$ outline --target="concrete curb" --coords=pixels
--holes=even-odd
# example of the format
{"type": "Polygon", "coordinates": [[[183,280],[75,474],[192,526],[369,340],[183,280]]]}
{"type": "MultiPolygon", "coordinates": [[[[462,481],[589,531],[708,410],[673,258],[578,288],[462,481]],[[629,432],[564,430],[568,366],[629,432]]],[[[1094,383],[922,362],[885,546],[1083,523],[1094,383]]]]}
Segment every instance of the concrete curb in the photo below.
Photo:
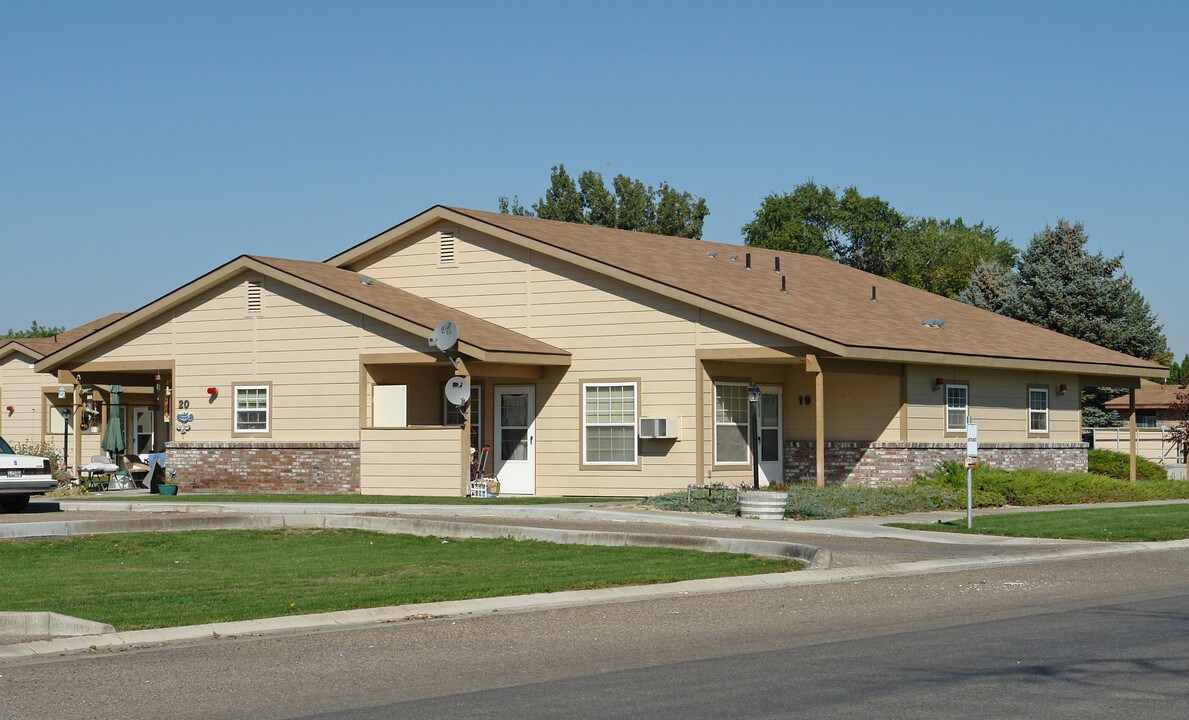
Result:
{"type": "Polygon", "coordinates": [[[841,582],[851,582],[897,576],[930,574],[1068,559],[1078,559],[1189,548],[1189,539],[1157,543],[1136,543],[1060,549],[1042,553],[908,562],[858,568],[821,569],[798,572],[686,581],[665,584],[428,603],[252,620],[102,634],[0,646],[0,660],[131,649],[228,638],[268,636],[306,631],[358,628],[382,624],[505,613],[527,612],[614,603],[642,601],[699,594],[713,594],[777,588],[787,588],[841,582]]]}
{"type": "Polygon", "coordinates": [[[380,516],[301,514],[279,514],[243,515],[154,516],[123,519],[57,521],[0,525],[0,539],[60,537],[137,532],[179,532],[195,530],[270,529],[290,528],[313,529],[354,529],[393,534],[489,539],[510,537],[519,540],[534,540],[564,544],[664,547],[754,555],[779,559],[798,559],[814,567],[828,567],[829,551],[810,545],[780,541],[659,534],[631,533],[477,524],[455,521],[380,516]]]}
{"type": "Polygon", "coordinates": [[[115,631],[111,625],[52,612],[15,612],[5,611],[0,613],[0,635],[19,636],[69,636],[107,634],[115,631]]]}

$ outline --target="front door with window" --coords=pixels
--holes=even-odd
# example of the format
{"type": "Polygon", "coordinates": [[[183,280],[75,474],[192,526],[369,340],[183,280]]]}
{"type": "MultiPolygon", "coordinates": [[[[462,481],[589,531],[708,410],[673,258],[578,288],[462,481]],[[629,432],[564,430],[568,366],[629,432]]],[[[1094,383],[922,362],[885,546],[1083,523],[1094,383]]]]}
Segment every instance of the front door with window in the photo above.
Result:
{"type": "Polygon", "coordinates": [[[757,413],[759,417],[759,453],[760,457],[759,474],[761,486],[765,486],[771,483],[784,481],[782,455],[782,395],[780,386],[761,386],[761,394],[757,413]]]}
{"type": "Polygon", "coordinates": [[[495,405],[494,412],[495,427],[494,460],[495,474],[500,483],[500,494],[532,495],[535,491],[535,449],[534,445],[535,415],[535,387],[531,385],[517,386],[496,386],[494,394],[495,405]]]}
{"type": "Polygon", "coordinates": [[[137,407],[132,410],[133,420],[131,431],[131,453],[140,456],[150,453],[154,451],[154,410],[146,407],[137,407]]]}

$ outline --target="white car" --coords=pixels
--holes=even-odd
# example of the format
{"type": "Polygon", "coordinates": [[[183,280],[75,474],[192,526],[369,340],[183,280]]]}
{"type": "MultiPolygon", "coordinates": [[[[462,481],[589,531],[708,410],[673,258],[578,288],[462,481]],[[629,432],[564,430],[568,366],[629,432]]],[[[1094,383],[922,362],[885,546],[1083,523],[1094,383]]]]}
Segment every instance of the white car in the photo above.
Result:
{"type": "Polygon", "coordinates": [[[43,458],[17,454],[0,436],[0,512],[20,512],[25,509],[31,496],[43,494],[57,488],[57,483],[52,476],[51,460],[43,458]]]}

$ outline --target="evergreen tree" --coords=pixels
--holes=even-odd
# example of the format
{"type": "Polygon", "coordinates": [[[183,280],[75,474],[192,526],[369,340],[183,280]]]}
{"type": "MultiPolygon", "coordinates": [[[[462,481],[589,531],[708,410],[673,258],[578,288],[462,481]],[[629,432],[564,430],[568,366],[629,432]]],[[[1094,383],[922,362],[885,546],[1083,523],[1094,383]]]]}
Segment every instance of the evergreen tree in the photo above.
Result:
{"type": "MultiPolygon", "coordinates": [[[[959,297],[965,302],[1133,356],[1167,364],[1172,358],[1162,328],[1147,302],[1135,288],[1131,278],[1123,270],[1122,256],[1106,257],[1100,252],[1092,254],[1086,248],[1089,238],[1080,222],[1072,224],[1061,218],[1055,227],[1048,227],[1036,234],[1020,258],[1014,276],[993,278],[991,271],[982,267],[972,275],[970,288],[959,297]]],[[[1110,388],[1085,388],[1082,394],[1084,427],[1118,425],[1118,415],[1104,410],[1103,403],[1124,391],[1110,388]]]]}
{"type": "Polygon", "coordinates": [[[580,174],[576,184],[562,164],[551,168],[550,185],[545,194],[530,210],[520,205],[518,197],[498,199],[500,213],[516,215],[533,215],[546,219],[688,238],[701,238],[704,221],[709,212],[705,199],[677,190],[665,182],[654,188],[622,174],[613,178],[611,190],[607,187],[601,174],[590,170],[580,174]]]}

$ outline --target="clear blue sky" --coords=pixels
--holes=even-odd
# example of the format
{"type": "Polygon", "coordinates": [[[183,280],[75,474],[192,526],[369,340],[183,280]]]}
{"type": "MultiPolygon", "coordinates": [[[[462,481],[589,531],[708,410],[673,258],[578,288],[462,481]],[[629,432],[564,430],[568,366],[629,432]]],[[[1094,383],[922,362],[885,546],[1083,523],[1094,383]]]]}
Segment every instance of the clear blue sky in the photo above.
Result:
{"type": "Polygon", "coordinates": [[[135,309],[243,252],[320,260],[437,203],[495,210],[498,196],[518,194],[527,205],[544,191],[552,163],[670,183],[709,201],[705,238],[736,243],[763,196],[808,180],[879,195],[903,212],[988,222],[1022,248],[1036,231],[1062,217],[1085,222],[1095,249],[1126,254],[1125,265],[1159,316],[1178,358],[1189,350],[1189,319],[1185,299],[1189,217],[1189,5],[1182,3],[618,3],[572,3],[24,2],[4,0],[0,7],[0,235],[3,246],[0,328],[81,324],[111,311],[135,309]]]}

